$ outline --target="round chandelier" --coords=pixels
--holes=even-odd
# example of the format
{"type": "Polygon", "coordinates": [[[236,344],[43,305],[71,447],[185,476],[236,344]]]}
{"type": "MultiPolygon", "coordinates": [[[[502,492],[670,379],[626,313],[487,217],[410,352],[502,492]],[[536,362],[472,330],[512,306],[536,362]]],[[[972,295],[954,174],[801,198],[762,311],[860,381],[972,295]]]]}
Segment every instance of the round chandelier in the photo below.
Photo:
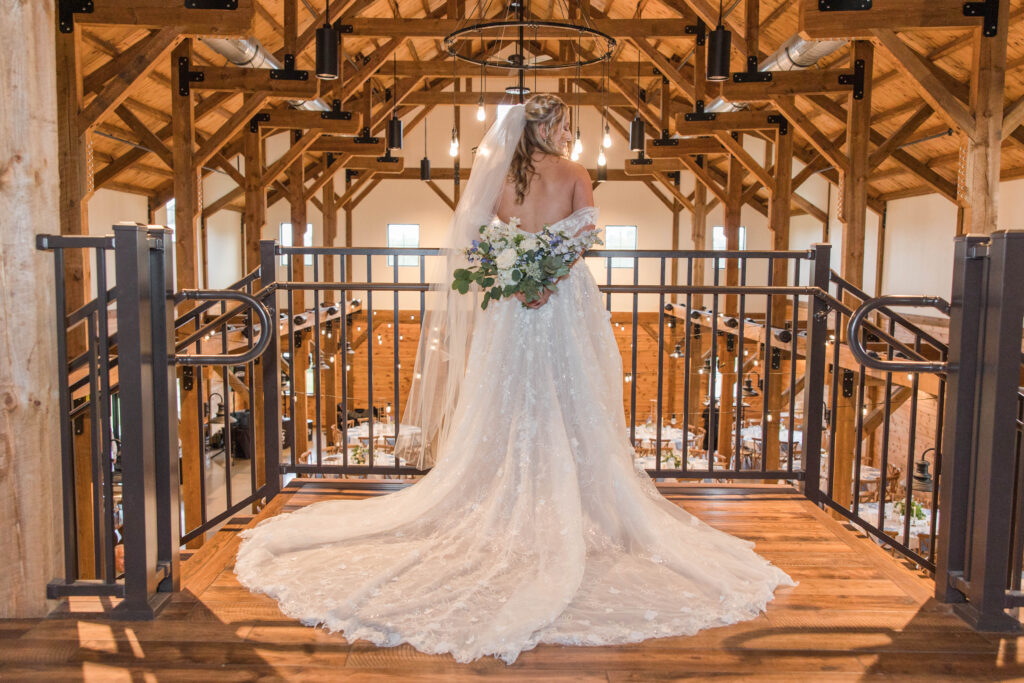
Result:
{"type": "Polygon", "coordinates": [[[480,66],[525,71],[571,69],[611,60],[617,40],[607,34],[590,26],[566,21],[539,20],[525,17],[524,0],[510,0],[504,19],[491,21],[481,20],[459,28],[444,37],[444,49],[454,58],[480,66]],[[575,60],[544,59],[527,60],[524,48],[527,39],[536,41],[543,40],[572,41],[575,45],[575,60]],[[517,51],[505,58],[493,56],[496,51],[479,56],[469,53],[473,41],[498,43],[513,42],[517,44],[517,51]],[[588,49],[584,53],[584,44],[588,49]]]}

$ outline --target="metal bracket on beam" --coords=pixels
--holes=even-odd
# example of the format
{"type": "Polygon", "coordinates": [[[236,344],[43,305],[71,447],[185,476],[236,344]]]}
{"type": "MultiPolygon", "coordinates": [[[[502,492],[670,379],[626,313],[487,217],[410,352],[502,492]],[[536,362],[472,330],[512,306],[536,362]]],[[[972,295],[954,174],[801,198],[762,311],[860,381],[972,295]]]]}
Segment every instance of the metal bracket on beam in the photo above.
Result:
{"type": "Polygon", "coordinates": [[[747,58],[747,70],[744,72],[736,72],[732,74],[732,80],[736,83],[771,82],[773,78],[772,71],[758,71],[758,61],[757,57],[751,56],[747,58]]]}
{"type": "Polygon", "coordinates": [[[182,367],[182,389],[185,391],[191,391],[194,386],[194,367],[186,365],[182,367]]]}
{"type": "Polygon", "coordinates": [[[205,74],[201,71],[190,71],[190,61],[188,57],[179,57],[178,66],[178,92],[180,96],[187,96],[191,93],[189,84],[193,82],[201,82],[205,80],[205,74]]]}
{"type": "Polygon", "coordinates": [[[332,107],[331,111],[327,111],[321,112],[321,118],[325,120],[351,120],[352,116],[352,112],[348,111],[343,111],[341,108],[341,102],[338,98],[332,101],[332,107]]]}
{"type": "Polygon", "coordinates": [[[854,64],[854,70],[852,74],[840,74],[837,81],[842,85],[853,85],[853,97],[858,100],[863,99],[864,93],[865,63],[863,59],[857,59],[854,64]]]}
{"type": "Polygon", "coordinates": [[[696,36],[696,46],[704,46],[706,39],[706,26],[703,20],[698,19],[697,25],[686,25],[683,32],[687,35],[692,35],[696,36]]]}
{"type": "Polygon", "coordinates": [[[987,37],[993,37],[997,34],[998,28],[998,16],[999,0],[980,0],[982,1],[966,2],[963,6],[963,12],[964,16],[975,17],[983,17],[982,28],[983,35],[987,37]]]}
{"type": "Polygon", "coordinates": [[[186,9],[211,10],[235,10],[239,7],[237,0],[185,0],[184,5],[186,9]]]}
{"type": "Polygon", "coordinates": [[[285,54],[283,60],[283,68],[270,71],[270,78],[276,80],[308,81],[309,76],[307,70],[295,70],[295,56],[290,54],[285,54]]]}
{"type": "Polygon", "coordinates": [[[391,150],[387,148],[385,156],[376,157],[376,161],[380,163],[398,163],[401,158],[391,155],[391,150]]]}
{"type": "Polygon", "coordinates": [[[348,167],[345,171],[346,181],[350,182],[354,178],[355,178],[359,175],[360,171],[356,169],[348,169],[348,167]]]}
{"type": "Polygon", "coordinates": [[[270,113],[260,113],[255,115],[250,119],[249,128],[251,132],[255,133],[258,131],[260,123],[265,123],[270,121],[270,113]]]}
{"type": "Polygon", "coordinates": [[[335,22],[334,29],[340,33],[349,34],[354,33],[353,25],[341,23],[341,20],[335,22]]]}
{"type": "Polygon", "coordinates": [[[848,398],[852,397],[854,393],[854,382],[855,374],[852,370],[844,369],[842,379],[842,393],[843,397],[848,398]]]}
{"type": "Polygon", "coordinates": [[[819,11],[859,11],[870,10],[872,7],[872,0],[818,0],[818,7],[819,11]]]}
{"type": "Polygon", "coordinates": [[[94,9],[92,0],[58,0],[57,8],[59,23],[59,30],[63,33],[72,33],[74,29],[74,13],[81,13],[86,14],[93,13],[94,9]]]}
{"type": "Polygon", "coordinates": [[[633,159],[627,159],[629,165],[634,166],[640,166],[653,165],[653,160],[644,156],[643,152],[640,152],[637,158],[633,159]]]}
{"type": "MultiPolygon", "coordinates": [[[[378,144],[381,138],[377,137],[374,137],[366,135],[355,137],[354,136],[353,141],[354,144],[378,144]]],[[[365,134],[365,128],[364,131],[365,134]]]]}
{"type": "Polygon", "coordinates": [[[716,113],[704,113],[704,100],[698,100],[694,103],[696,111],[684,114],[684,121],[712,121],[716,119],[716,113]]]}
{"type": "Polygon", "coordinates": [[[768,115],[766,119],[768,123],[774,124],[778,126],[780,136],[781,135],[788,135],[788,121],[783,115],[768,115]]]}
{"type": "Polygon", "coordinates": [[[656,147],[675,147],[679,145],[680,138],[664,137],[654,139],[652,144],[656,147]]]}

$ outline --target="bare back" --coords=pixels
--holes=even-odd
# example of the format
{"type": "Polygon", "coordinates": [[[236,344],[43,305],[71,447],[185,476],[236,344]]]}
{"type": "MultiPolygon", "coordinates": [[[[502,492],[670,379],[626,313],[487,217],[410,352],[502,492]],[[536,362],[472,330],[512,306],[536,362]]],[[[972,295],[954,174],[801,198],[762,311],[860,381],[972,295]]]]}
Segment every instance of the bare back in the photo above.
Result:
{"type": "Polygon", "coordinates": [[[524,231],[537,232],[544,226],[552,224],[568,216],[580,208],[593,205],[593,198],[590,175],[582,165],[563,158],[550,155],[536,156],[534,162],[536,173],[532,178],[522,204],[516,204],[514,184],[506,180],[499,199],[496,212],[499,219],[506,222],[514,216],[521,220],[520,226],[524,231]]]}

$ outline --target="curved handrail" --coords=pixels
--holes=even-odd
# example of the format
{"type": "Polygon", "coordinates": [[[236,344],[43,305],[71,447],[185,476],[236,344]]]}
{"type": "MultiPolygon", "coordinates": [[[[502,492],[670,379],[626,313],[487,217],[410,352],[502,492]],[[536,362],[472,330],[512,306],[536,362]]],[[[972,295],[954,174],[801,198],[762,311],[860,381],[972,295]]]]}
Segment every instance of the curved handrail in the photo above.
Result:
{"type": "Polygon", "coordinates": [[[254,361],[262,355],[270,343],[272,326],[269,312],[265,306],[253,296],[243,292],[231,290],[182,290],[176,298],[177,301],[192,300],[227,300],[236,301],[249,305],[255,312],[260,322],[260,335],[251,348],[244,352],[235,354],[175,354],[173,357],[176,363],[187,365],[217,365],[242,364],[254,361]]]}
{"type": "Polygon", "coordinates": [[[944,373],[952,369],[951,364],[944,362],[910,361],[903,362],[883,360],[872,357],[863,347],[860,336],[860,329],[867,315],[876,309],[886,306],[928,306],[933,307],[948,315],[951,305],[940,297],[908,295],[886,295],[866,301],[851,315],[847,328],[847,343],[856,360],[865,367],[886,372],[923,372],[944,373]]]}

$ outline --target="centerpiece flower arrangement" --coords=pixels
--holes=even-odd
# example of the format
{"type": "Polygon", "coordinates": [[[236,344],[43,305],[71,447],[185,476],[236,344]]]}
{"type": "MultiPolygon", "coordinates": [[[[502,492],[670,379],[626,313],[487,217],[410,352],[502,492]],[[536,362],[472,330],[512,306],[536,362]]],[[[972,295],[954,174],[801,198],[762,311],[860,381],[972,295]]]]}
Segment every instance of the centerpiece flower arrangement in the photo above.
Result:
{"type": "Polygon", "coordinates": [[[590,230],[576,236],[545,226],[537,233],[527,233],[519,229],[519,218],[511,218],[509,223],[498,222],[480,227],[480,239],[476,239],[464,250],[467,260],[472,266],[454,270],[452,288],[463,294],[468,293],[472,284],[476,284],[485,292],[480,307],[485,310],[489,302],[522,293],[528,303],[540,298],[545,290],[556,291],[556,282],[569,272],[570,265],[594,244],[602,244],[596,230],[590,230]]]}

